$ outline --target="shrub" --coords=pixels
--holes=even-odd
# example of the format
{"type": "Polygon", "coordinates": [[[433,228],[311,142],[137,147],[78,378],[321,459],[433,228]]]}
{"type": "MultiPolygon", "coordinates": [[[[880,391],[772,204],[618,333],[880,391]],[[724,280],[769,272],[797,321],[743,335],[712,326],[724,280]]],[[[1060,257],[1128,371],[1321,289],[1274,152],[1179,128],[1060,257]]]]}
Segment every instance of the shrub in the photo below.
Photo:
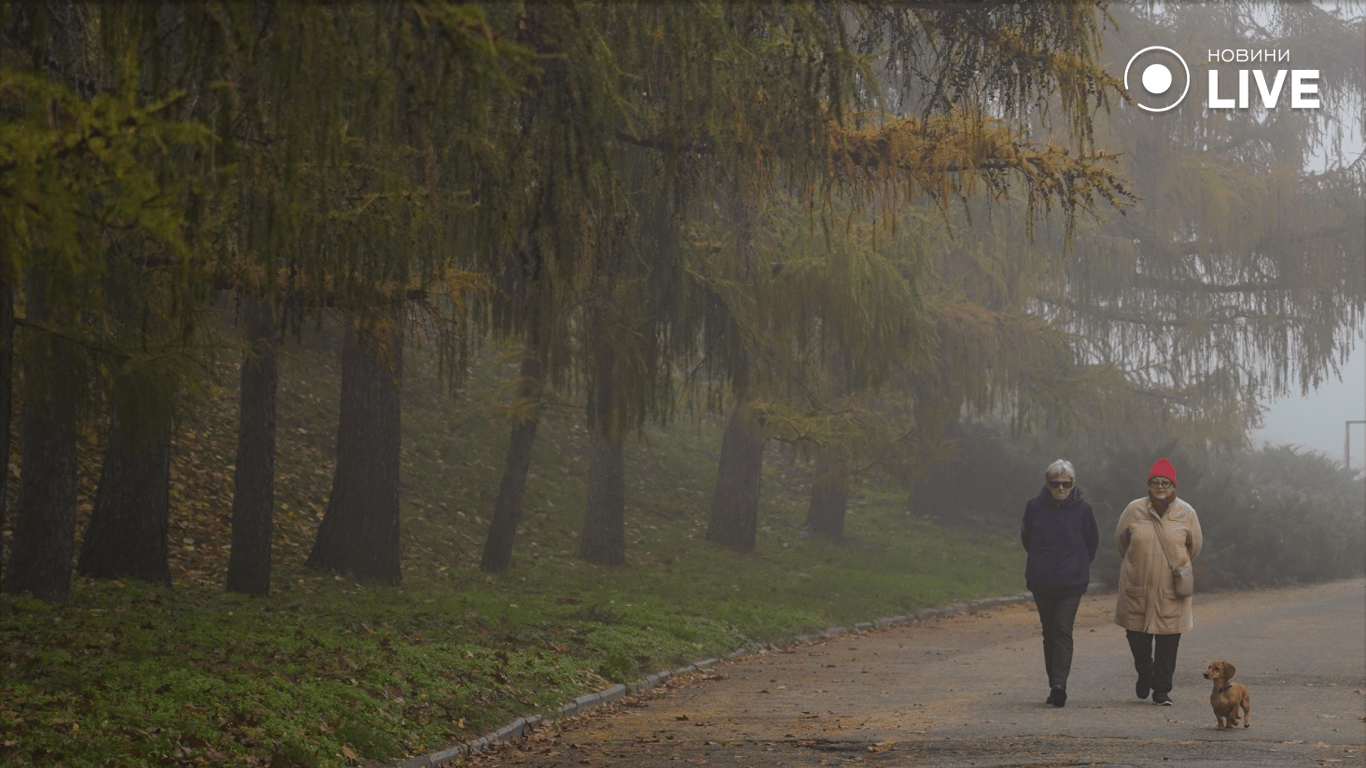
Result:
{"type": "Polygon", "coordinates": [[[1177,469],[1180,495],[1198,510],[1205,548],[1196,563],[1200,589],[1249,588],[1331,580],[1356,576],[1366,571],[1366,484],[1325,456],[1284,446],[1233,455],[1195,453],[1174,442],[1159,446],[1114,446],[1086,448],[1032,438],[1012,439],[988,427],[971,425],[958,440],[955,456],[926,474],[912,492],[912,510],[950,524],[1017,536],[1024,503],[1041,489],[1043,468],[1055,458],[1069,458],[1077,468],[1079,486],[1095,511],[1102,542],[1092,567],[1093,578],[1113,586],[1118,582],[1119,561],[1112,534],[1125,505],[1144,494],[1146,471],[1157,458],[1168,457],[1177,469]]]}

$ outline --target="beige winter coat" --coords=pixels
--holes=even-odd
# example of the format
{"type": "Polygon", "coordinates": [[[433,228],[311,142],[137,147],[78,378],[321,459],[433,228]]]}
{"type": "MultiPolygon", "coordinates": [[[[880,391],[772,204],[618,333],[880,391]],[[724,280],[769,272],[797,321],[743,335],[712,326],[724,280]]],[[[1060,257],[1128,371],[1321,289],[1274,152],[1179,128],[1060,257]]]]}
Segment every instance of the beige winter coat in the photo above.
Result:
{"type": "Polygon", "coordinates": [[[1202,545],[1201,529],[1195,510],[1180,498],[1174,499],[1165,516],[1159,517],[1147,496],[1130,502],[1121,515],[1116,530],[1116,541],[1121,561],[1120,575],[1114,621],[1125,629],[1153,634],[1179,634],[1193,627],[1192,599],[1175,597],[1168,559],[1156,539],[1157,533],[1151,521],[1158,521],[1168,542],[1166,546],[1174,566],[1191,563],[1200,552],[1202,545]]]}

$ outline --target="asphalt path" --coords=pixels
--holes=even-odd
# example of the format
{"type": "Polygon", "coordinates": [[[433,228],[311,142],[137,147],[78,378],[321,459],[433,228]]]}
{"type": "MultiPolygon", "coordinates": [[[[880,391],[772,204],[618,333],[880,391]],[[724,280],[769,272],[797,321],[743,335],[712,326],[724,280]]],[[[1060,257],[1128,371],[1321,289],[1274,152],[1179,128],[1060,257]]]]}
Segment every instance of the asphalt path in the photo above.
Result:
{"type": "Polygon", "coordinates": [[[1303,587],[1196,595],[1195,628],[1182,636],[1172,707],[1160,707],[1134,697],[1134,675],[1122,629],[1112,623],[1113,594],[1087,595],[1077,616],[1075,655],[1066,708],[1047,707],[1040,634],[1032,602],[864,632],[734,660],[552,726],[459,763],[500,768],[595,766],[652,768],[697,765],[719,768],[804,768],[808,766],[1007,766],[1035,768],[1070,766],[1366,766],[1366,579],[1303,587]],[[1211,683],[1201,677],[1208,663],[1218,658],[1233,662],[1252,696],[1251,727],[1219,731],[1209,703],[1211,683]]]}

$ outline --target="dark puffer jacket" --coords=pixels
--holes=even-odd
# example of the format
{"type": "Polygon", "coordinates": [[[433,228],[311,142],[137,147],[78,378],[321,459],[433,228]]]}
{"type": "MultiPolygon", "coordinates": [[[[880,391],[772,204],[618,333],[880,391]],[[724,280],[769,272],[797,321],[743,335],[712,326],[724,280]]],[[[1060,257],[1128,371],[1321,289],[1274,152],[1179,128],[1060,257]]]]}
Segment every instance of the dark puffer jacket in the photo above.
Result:
{"type": "Polygon", "coordinates": [[[1021,531],[1021,540],[1027,552],[1026,585],[1031,592],[1044,593],[1060,597],[1084,594],[1089,583],[1090,565],[1097,551],[1099,540],[1098,529],[1091,506],[1083,500],[1080,488],[1075,486],[1067,498],[1059,504],[1045,485],[1038,497],[1027,501],[1021,531]]]}

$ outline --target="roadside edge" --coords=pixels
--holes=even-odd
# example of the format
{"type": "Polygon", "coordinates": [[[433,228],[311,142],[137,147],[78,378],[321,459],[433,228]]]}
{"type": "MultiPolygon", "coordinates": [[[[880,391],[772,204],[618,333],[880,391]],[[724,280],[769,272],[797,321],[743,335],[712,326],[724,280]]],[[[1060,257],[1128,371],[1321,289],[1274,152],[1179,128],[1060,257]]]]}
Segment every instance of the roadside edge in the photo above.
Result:
{"type": "MultiPolygon", "coordinates": [[[[713,657],[699,660],[675,669],[657,672],[630,683],[619,683],[597,691],[584,694],[562,705],[549,715],[535,714],[521,717],[490,733],[427,755],[413,757],[394,764],[391,768],[445,768],[460,758],[483,751],[496,744],[520,738],[533,729],[585,713],[601,705],[643,693],[676,676],[704,670],[721,662],[721,658],[713,657]]],[[[1033,598],[1028,592],[1015,595],[984,598],[973,601],[923,609],[912,614],[881,618],[874,621],[854,623],[852,629],[836,625],[815,633],[796,636],[787,641],[767,644],[751,644],[735,649],[725,657],[726,662],[758,653],[816,643],[843,635],[902,625],[931,618],[974,613],[1007,605],[1025,603],[1033,598]]],[[[1106,584],[1092,581],[1087,588],[1087,594],[1106,591],[1106,584]]]]}

